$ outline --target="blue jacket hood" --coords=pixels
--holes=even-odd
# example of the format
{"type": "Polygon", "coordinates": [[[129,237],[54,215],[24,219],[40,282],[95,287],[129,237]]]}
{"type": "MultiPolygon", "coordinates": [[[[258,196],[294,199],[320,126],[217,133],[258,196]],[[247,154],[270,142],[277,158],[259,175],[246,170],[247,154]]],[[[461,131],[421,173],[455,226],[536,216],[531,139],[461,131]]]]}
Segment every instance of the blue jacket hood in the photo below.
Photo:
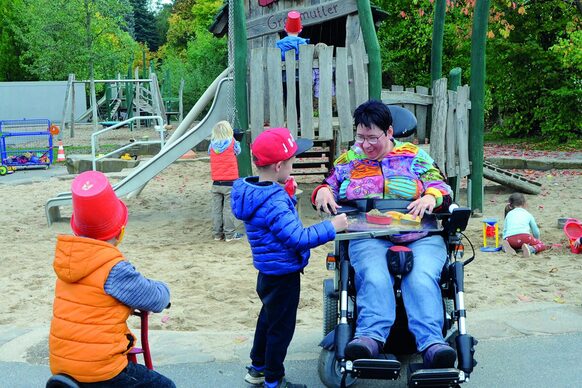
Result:
{"type": "Polygon", "coordinates": [[[285,191],[282,186],[274,182],[259,182],[258,177],[239,178],[234,182],[231,197],[232,211],[236,218],[244,221],[249,242],[251,246],[255,268],[266,274],[279,275],[300,271],[308,264],[310,249],[335,239],[335,230],[329,220],[304,228],[295,207],[296,203],[295,197],[290,197],[285,191]]]}

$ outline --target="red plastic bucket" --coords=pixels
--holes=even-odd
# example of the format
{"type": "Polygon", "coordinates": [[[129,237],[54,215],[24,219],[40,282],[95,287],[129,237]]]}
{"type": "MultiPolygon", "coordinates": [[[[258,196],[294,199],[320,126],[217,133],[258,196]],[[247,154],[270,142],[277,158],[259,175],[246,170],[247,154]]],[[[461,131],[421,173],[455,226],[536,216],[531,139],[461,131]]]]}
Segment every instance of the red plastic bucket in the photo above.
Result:
{"type": "Polygon", "coordinates": [[[569,219],[565,224],[563,229],[565,233],[569,240],[571,252],[577,254],[582,253],[582,246],[577,247],[579,248],[574,247],[574,242],[582,236],[582,224],[579,220],[575,219],[569,219]]]}
{"type": "Polygon", "coordinates": [[[126,205],[117,197],[106,176],[102,173],[97,171],[87,171],[80,174],[73,180],[71,189],[72,193],[73,207],[73,214],[71,218],[71,228],[76,235],[92,238],[104,241],[117,237],[122,227],[126,225],[128,217],[128,213],[126,205]]]}
{"type": "Polygon", "coordinates": [[[285,25],[285,31],[289,33],[298,33],[302,31],[301,15],[299,12],[295,11],[290,11],[287,16],[287,19],[285,25]]]}

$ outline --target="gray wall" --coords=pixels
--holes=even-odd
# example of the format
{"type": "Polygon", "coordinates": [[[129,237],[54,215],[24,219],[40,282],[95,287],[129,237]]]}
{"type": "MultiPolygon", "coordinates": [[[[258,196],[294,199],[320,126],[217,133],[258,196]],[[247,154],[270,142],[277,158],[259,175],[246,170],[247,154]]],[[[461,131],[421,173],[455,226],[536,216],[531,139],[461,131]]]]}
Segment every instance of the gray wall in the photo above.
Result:
{"type": "MultiPolygon", "coordinates": [[[[54,122],[60,123],[64,106],[67,81],[40,81],[38,82],[0,82],[0,120],[41,119],[48,119],[54,122]]],[[[75,118],[77,118],[85,112],[87,108],[85,89],[83,84],[75,84],[75,118]]],[[[68,113],[67,122],[70,117],[70,113],[68,113]]]]}

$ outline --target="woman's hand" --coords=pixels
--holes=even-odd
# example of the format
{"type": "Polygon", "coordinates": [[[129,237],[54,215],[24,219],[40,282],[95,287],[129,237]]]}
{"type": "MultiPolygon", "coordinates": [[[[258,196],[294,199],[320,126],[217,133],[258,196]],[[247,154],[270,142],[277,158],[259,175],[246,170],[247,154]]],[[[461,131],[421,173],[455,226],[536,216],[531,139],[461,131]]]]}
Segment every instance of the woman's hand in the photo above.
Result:
{"type": "Polygon", "coordinates": [[[315,199],[315,206],[317,211],[322,211],[328,214],[337,214],[337,209],[342,207],[336,203],[333,193],[330,188],[326,187],[321,187],[317,192],[315,199]]]}
{"type": "Polygon", "coordinates": [[[425,195],[420,198],[414,201],[407,206],[408,211],[409,209],[409,214],[416,216],[423,217],[425,213],[430,214],[433,210],[436,205],[436,198],[431,195],[425,195]]]}

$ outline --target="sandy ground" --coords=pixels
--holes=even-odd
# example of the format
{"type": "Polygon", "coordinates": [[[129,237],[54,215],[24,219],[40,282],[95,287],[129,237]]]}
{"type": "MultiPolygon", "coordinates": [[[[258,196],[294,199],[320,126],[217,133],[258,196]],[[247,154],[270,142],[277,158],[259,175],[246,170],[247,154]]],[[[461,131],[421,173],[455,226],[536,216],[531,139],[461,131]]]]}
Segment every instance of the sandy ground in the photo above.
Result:
{"type": "MultiPolygon", "coordinates": [[[[213,241],[211,232],[209,163],[204,157],[197,160],[173,164],[149,183],[138,198],[125,200],[131,212],[126,236],[120,248],[131,262],[146,276],[167,282],[172,292],[172,308],[152,318],[151,325],[153,329],[244,331],[252,330],[260,307],[255,291],[256,271],[253,266],[247,239],[228,243],[213,241]]],[[[564,233],[556,226],[559,217],[581,217],[582,179],[578,173],[551,170],[537,175],[544,186],[542,194],[528,197],[530,211],[534,214],[542,232],[542,241],[554,246],[551,250],[527,259],[502,253],[484,253],[477,250],[482,243],[481,231],[483,218],[472,218],[466,234],[476,247],[476,260],[466,268],[466,302],[469,310],[541,301],[578,305],[582,304],[582,289],[579,284],[582,268],[582,256],[570,253],[564,233]]],[[[61,212],[65,219],[48,228],[44,212],[45,200],[69,189],[72,176],[35,183],[12,185],[0,185],[2,208],[0,215],[0,294],[3,298],[4,314],[0,315],[0,323],[18,326],[35,326],[50,323],[55,277],[52,266],[56,234],[70,233],[68,222],[72,208],[64,207],[61,212]]],[[[302,277],[302,294],[297,324],[307,327],[321,327],[322,312],[322,280],[332,275],[325,268],[324,259],[332,244],[312,249],[310,264],[302,277]]],[[[503,218],[503,208],[511,190],[486,180],[484,208],[484,217],[503,218]]],[[[306,196],[302,202],[304,224],[309,225],[321,220],[311,209],[306,196]]],[[[300,187],[308,194],[316,184],[300,180],[300,187]]],[[[111,174],[112,183],[122,174],[111,174]]],[[[471,248],[466,244],[466,256],[471,248]]],[[[119,133],[120,140],[128,137],[119,133]]]]}

